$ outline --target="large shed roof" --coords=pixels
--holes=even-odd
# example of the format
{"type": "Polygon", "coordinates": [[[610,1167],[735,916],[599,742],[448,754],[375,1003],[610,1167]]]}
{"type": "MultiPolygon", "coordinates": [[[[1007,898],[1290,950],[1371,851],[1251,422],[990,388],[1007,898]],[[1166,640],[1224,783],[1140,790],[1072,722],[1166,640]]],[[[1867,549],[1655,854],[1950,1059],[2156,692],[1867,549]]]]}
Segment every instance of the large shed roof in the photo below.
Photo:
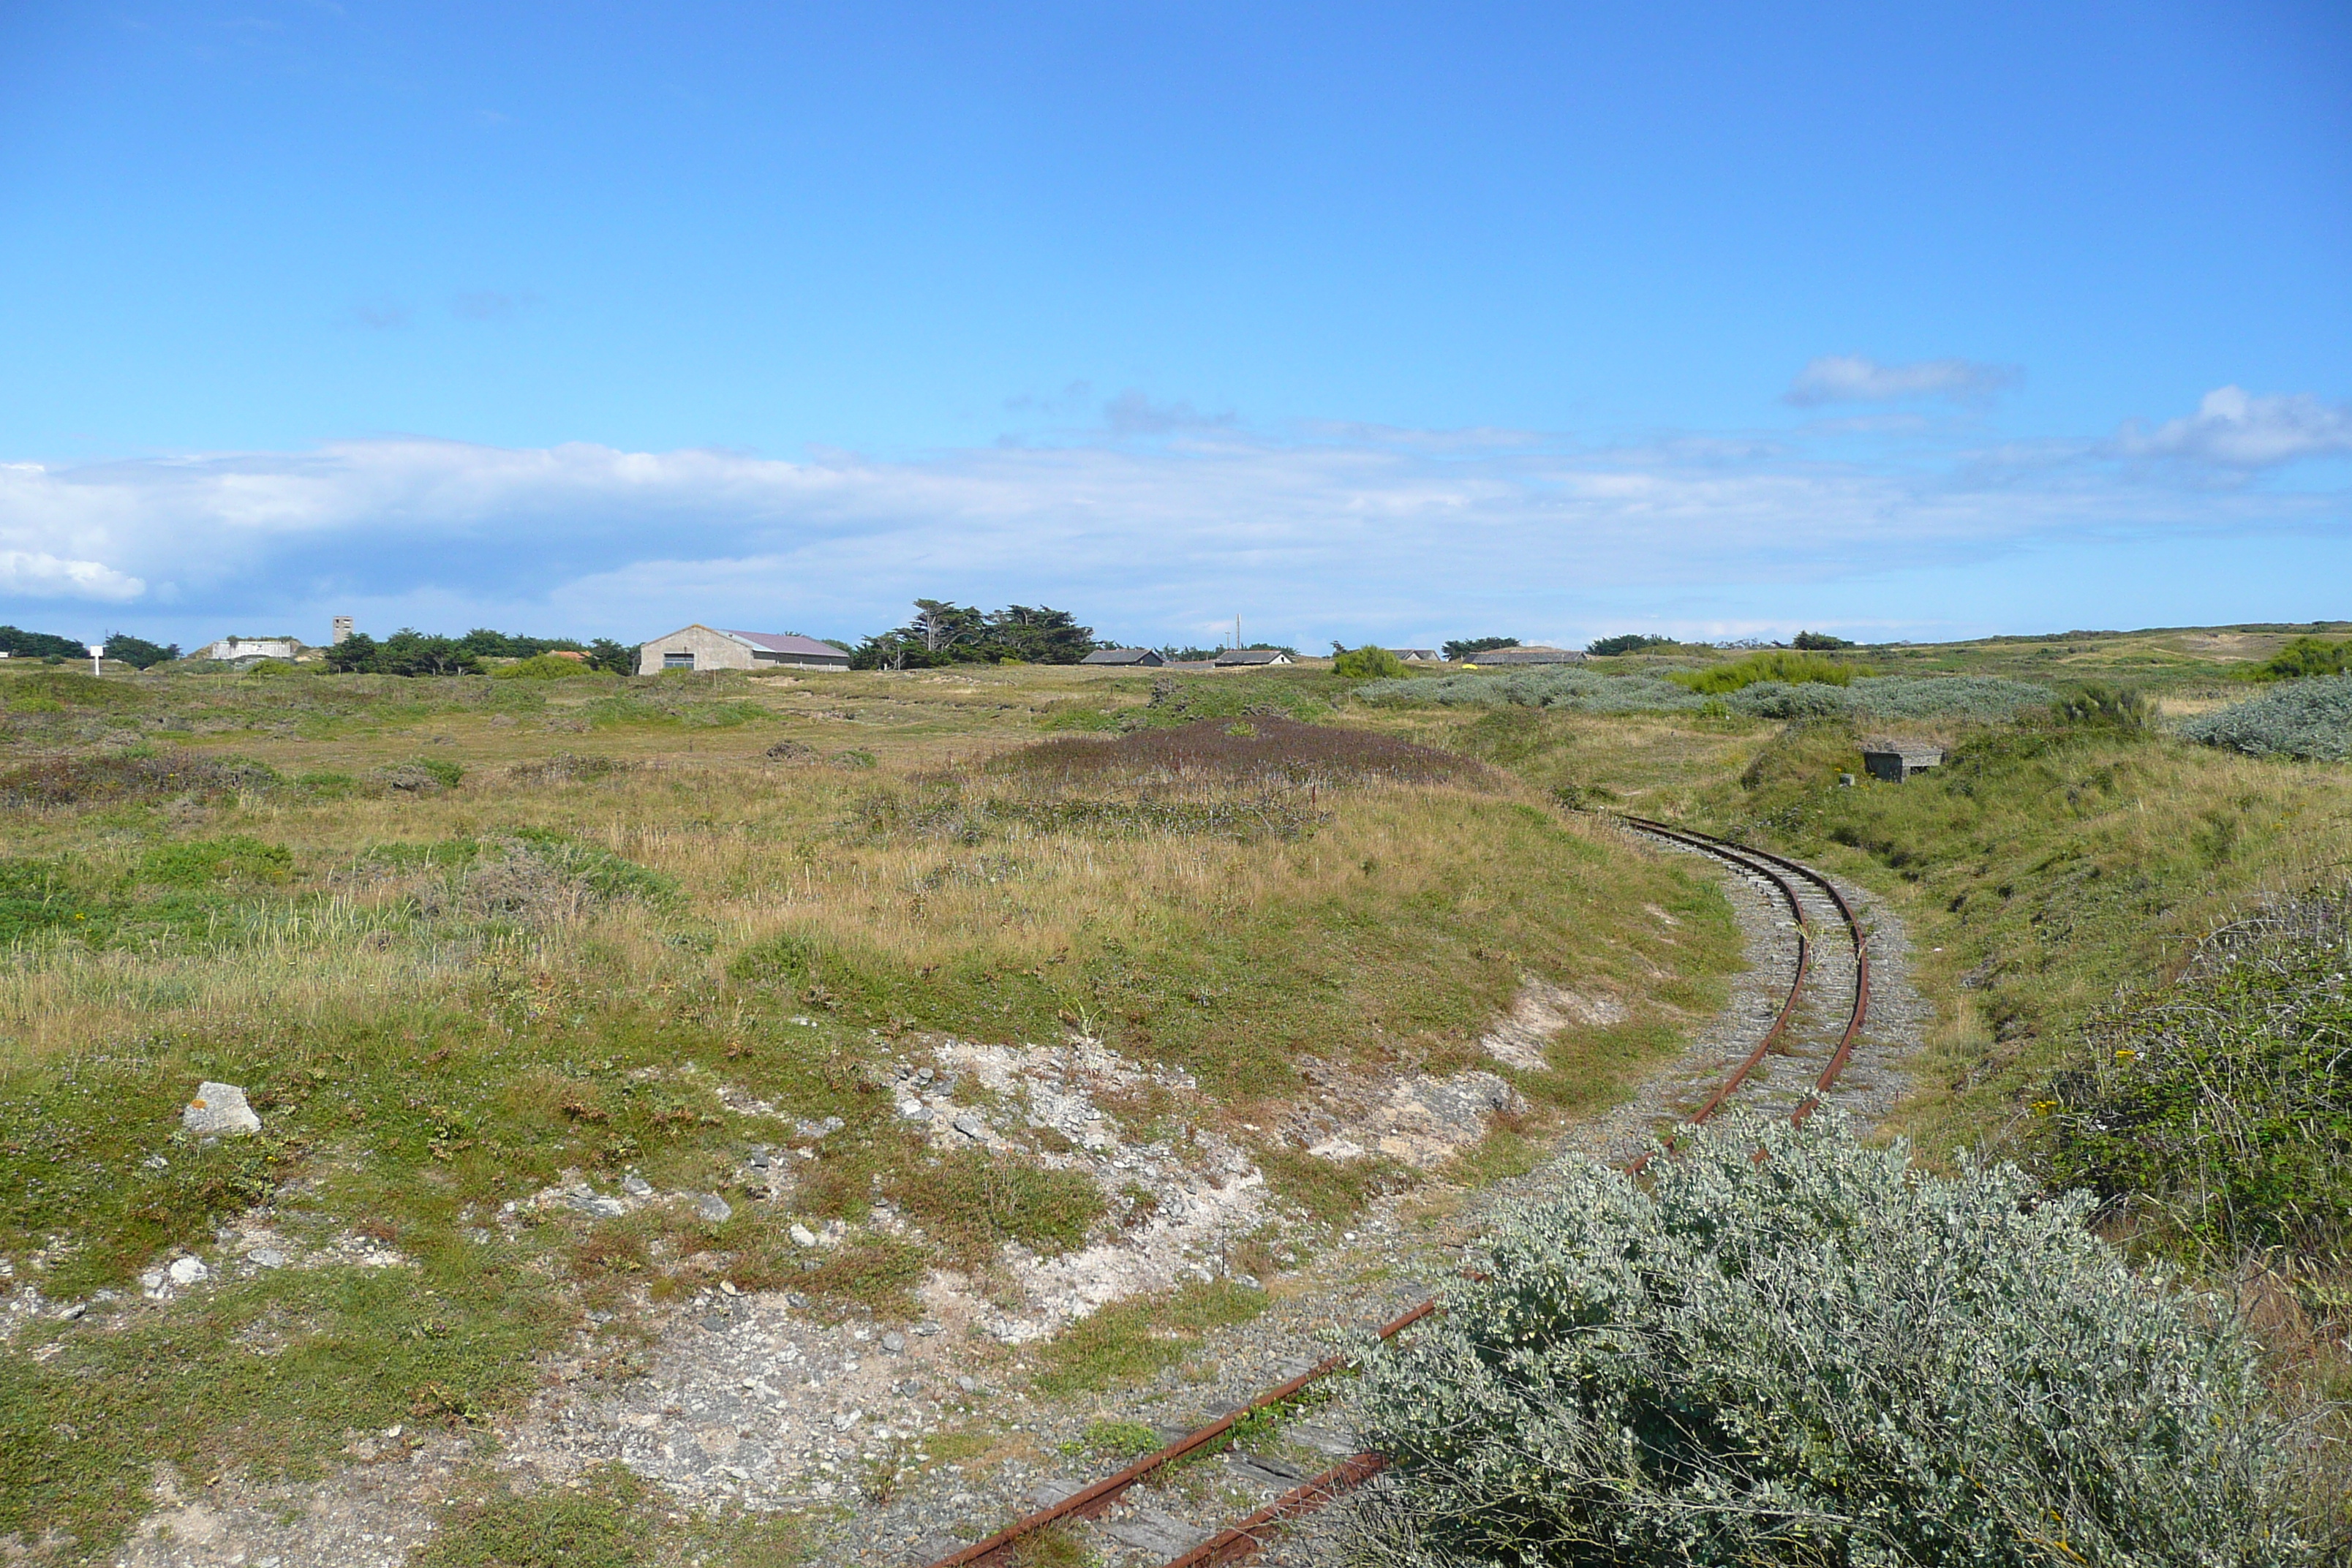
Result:
{"type": "Polygon", "coordinates": [[[816,639],[792,634],[774,634],[719,628],[711,628],[756,648],[778,654],[847,658],[845,650],[816,639]]]}

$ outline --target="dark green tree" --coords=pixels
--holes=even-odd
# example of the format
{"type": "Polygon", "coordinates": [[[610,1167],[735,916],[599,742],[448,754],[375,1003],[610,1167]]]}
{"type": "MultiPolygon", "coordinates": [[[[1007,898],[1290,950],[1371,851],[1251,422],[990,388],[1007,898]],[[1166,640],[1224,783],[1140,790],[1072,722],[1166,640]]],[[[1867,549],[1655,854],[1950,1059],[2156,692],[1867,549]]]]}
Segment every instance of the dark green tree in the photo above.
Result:
{"type": "Polygon", "coordinates": [[[629,675],[635,672],[637,661],[637,650],[621,644],[612,638],[596,638],[589,647],[587,662],[590,668],[622,675],[629,675]]]}
{"type": "Polygon", "coordinates": [[[1091,627],[1077,625],[1070,613],[1044,607],[1033,608],[1015,605],[988,616],[981,647],[994,658],[1036,664],[1076,664],[1097,647],[1091,627]]]}
{"type": "Polygon", "coordinates": [[[989,613],[940,599],[915,600],[917,615],[902,626],[869,637],[853,651],[852,668],[891,669],[935,668],[960,663],[1024,662],[1062,664],[1076,663],[1096,647],[1092,628],[1077,625],[1067,611],[1017,605],[989,613]]]}
{"type": "Polygon", "coordinates": [[[1791,646],[1796,649],[1809,651],[1830,651],[1855,647],[1852,641],[1830,634],[1801,630],[1794,638],[1791,646]]]}
{"type": "Polygon", "coordinates": [[[1622,634],[1596,640],[1587,645],[1586,653],[1595,657],[1611,657],[1644,650],[1653,647],[1672,646],[1674,639],[1662,636],[1637,634],[1622,634]]]}
{"type": "Polygon", "coordinates": [[[1487,637],[1471,639],[1462,639],[1444,642],[1441,650],[1447,660],[1456,661],[1472,658],[1478,653],[1519,646],[1519,638],[1505,637],[1487,637]]]}
{"type": "Polygon", "coordinates": [[[177,658],[182,655],[178,644],[162,645],[128,634],[110,631],[104,640],[107,658],[129,664],[142,670],[177,658]]]}
{"type": "Polygon", "coordinates": [[[478,658],[456,639],[444,636],[431,636],[404,627],[379,643],[364,634],[356,634],[326,651],[329,668],[345,672],[408,676],[446,676],[481,672],[478,658]]]}
{"type": "Polygon", "coordinates": [[[30,632],[10,626],[0,626],[0,650],[16,658],[88,658],[87,647],[74,639],[56,635],[30,632]]]}

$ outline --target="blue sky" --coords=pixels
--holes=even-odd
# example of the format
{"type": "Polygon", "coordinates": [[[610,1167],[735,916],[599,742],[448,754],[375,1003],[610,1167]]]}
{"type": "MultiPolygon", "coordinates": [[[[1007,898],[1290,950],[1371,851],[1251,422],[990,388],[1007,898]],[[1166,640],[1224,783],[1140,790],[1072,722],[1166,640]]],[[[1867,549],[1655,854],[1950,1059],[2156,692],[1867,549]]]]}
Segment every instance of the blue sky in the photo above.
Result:
{"type": "Polygon", "coordinates": [[[893,623],[912,595],[1065,605],[1121,638],[1190,642],[1228,625],[1301,646],[1503,633],[1564,641],[1629,628],[1734,637],[1818,626],[1871,637],[2352,616],[2352,16],[2341,5],[868,6],[286,4],[79,6],[22,0],[0,10],[0,619],[91,637],[114,626],[189,643],[236,629],[323,637],[327,619],[646,637],[688,620],[850,637],[893,623]]]}

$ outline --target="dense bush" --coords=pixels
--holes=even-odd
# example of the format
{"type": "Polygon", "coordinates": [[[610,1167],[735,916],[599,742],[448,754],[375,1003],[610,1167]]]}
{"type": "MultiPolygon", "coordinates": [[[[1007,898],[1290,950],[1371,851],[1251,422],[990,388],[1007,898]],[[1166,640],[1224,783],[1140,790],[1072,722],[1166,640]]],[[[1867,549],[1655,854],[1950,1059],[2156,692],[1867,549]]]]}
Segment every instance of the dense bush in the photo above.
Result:
{"type": "Polygon", "coordinates": [[[1407,676],[1409,672],[1402,660],[1394,653],[1383,647],[1368,645],[1355,649],[1339,648],[1336,651],[1332,668],[1335,675],[1349,679],[1396,679],[1407,676]]]}
{"type": "Polygon", "coordinates": [[[2191,740],[2254,755],[2279,754],[2309,760],[2343,761],[2352,758],[2352,675],[2302,679],[2252,699],[2191,720],[2181,726],[2181,734],[2191,740]]]}
{"type": "Polygon", "coordinates": [[[2271,681],[2352,673],[2352,641],[2329,641],[2304,636],[2292,640],[2265,661],[2239,674],[2238,679],[2260,681],[2271,681]]]}
{"type": "Polygon", "coordinates": [[[2133,689],[2092,683],[2063,694],[2053,705],[2053,716],[2063,724],[2142,733],[2154,728],[2155,711],[2141,693],[2133,689]]]}
{"type": "Polygon", "coordinates": [[[2248,1249],[2280,1246],[2321,1256],[2352,1246],[2352,1075],[2342,1065],[2352,1046],[2352,990],[2347,989],[2346,954],[2352,941],[2352,905],[2342,895],[2284,901],[2208,938],[2185,976],[2165,991],[2124,1004],[2086,1030],[2087,1060],[2058,1079],[2037,1109],[2050,1121],[2053,1171],[2059,1181],[2093,1189],[2113,1214],[2157,1247],[2228,1264],[2248,1249]]]}
{"type": "Polygon", "coordinates": [[[1850,640],[1831,634],[1801,631],[1793,638],[1791,646],[1797,649],[1807,651],[1832,651],[1851,647],[1855,645],[1850,640]]]}
{"type": "Polygon", "coordinates": [[[1759,651],[1734,662],[1703,669],[1673,672],[1665,678],[1704,695],[1725,695],[1767,680],[1790,685],[1814,683],[1843,687],[1868,671],[1811,653],[1775,649],[1759,651]]]}
{"type": "Polygon", "coordinates": [[[2031,1181],[2011,1167],[1976,1168],[1950,1180],[1911,1172],[1906,1150],[1862,1148],[1839,1127],[1746,1121],[1692,1139],[1685,1156],[1654,1164],[1651,1189],[1596,1164],[1570,1171],[1558,1198],[1507,1215],[1491,1243],[1490,1277],[1447,1287],[1444,1311],[1410,1346],[1370,1354],[1360,1400],[1363,1436],[1393,1457],[1392,1484],[1367,1504],[1369,1558],[1420,1565],[1798,1563],[2042,1568],[2053,1563],[2272,1565],[2322,1562],[2290,1518],[2294,1445],[2266,1414],[2252,1345],[2233,1328],[2135,1275],[2083,1225],[2088,1198],[2039,1203],[2031,1181]]]}

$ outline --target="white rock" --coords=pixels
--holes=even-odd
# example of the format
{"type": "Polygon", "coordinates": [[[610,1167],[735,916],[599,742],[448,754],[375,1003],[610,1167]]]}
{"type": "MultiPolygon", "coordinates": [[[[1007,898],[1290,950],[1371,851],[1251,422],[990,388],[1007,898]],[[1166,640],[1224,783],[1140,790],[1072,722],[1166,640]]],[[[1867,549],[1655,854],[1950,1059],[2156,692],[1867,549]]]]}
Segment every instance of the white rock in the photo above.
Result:
{"type": "Polygon", "coordinates": [[[641,1198],[650,1195],[654,1189],[643,1177],[632,1173],[623,1176],[620,1184],[622,1190],[627,1196],[641,1198]]]}
{"type": "Polygon", "coordinates": [[[814,1246],[818,1239],[815,1234],[800,1223],[796,1222],[791,1226],[788,1233],[794,1243],[803,1247],[814,1246]]]}
{"type": "Polygon", "coordinates": [[[183,1130],[200,1136],[241,1135],[258,1131],[262,1125],[257,1114],[249,1108],[244,1089],[238,1086],[210,1081],[200,1082],[196,1094],[183,1112],[183,1130]]]}
{"type": "Polygon", "coordinates": [[[261,1247],[248,1255],[250,1261],[259,1268],[273,1268],[283,1267],[287,1260],[284,1252],[273,1247],[261,1247]]]}
{"type": "Polygon", "coordinates": [[[197,1283],[208,1278],[210,1270],[201,1259],[192,1257],[184,1257],[173,1261],[168,1268],[168,1276],[173,1283],[184,1286],[197,1283]]]}
{"type": "Polygon", "coordinates": [[[695,1206],[698,1216],[706,1222],[713,1224],[723,1223],[731,1216],[731,1206],[719,1194],[711,1192],[698,1199],[695,1206]]]}

